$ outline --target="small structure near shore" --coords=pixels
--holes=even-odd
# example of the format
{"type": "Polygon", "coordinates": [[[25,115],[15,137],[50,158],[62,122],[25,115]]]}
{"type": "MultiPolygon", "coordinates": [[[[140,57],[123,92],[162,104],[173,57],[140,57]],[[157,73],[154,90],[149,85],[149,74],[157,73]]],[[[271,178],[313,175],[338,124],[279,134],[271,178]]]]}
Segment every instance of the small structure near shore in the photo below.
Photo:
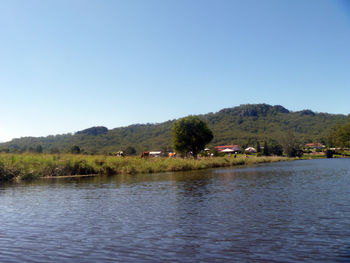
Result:
{"type": "Polygon", "coordinates": [[[238,145],[224,145],[220,146],[216,146],[215,149],[219,152],[224,152],[228,153],[228,152],[232,153],[236,153],[241,151],[241,147],[238,145]]]}
{"type": "Polygon", "coordinates": [[[253,147],[249,147],[245,149],[244,153],[247,154],[257,153],[257,150],[253,147]]]}
{"type": "Polygon", "coordinates": [[[317,142],[315,143],[309,143],[305,144],[305,148],[307,149],[316,150],[322,150],[325,146],[321,143],[317,142]]]}
{"type": "Polygon", "coordinates": [[[160,151],[150,151],[149,154],[150,157],[160,157],[162,152],[160,151]]]}

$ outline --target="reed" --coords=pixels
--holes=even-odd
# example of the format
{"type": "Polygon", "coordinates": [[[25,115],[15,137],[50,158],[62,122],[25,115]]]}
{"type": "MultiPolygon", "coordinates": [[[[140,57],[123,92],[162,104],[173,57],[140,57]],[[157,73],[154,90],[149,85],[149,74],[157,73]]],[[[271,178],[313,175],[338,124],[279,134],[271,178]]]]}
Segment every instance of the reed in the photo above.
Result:
{"type": "Polygon", "coordinates": [[[22,179],[31,179],[43,177],[50,177],[88,175],[109,175],[124,174],[151,173],[194,170],[242,165],[265,163],[291,160],[291,158],[281,157],[259,157],[251,156],[247,157],[241,156],[235,157],[222,157],[202,158],[197,160],[190,158],[186,159],[180,158],[148,158],[142,159],[139,157],[119,157],[96,155],[92,156],[86,155],[81,155],[61,154],[57,155],[45,154],[0,154],[0,181],[8,181],[22,179]]]}

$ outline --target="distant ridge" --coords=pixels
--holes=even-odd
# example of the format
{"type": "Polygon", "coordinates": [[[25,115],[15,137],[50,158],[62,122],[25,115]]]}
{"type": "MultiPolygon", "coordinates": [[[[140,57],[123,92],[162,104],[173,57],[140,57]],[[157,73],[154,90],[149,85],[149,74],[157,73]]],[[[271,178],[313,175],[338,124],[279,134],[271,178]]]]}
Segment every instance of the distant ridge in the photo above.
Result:
{"type": "MultiPolygon", "coordinates": [[[[340,114],[316,113],[309,109],[294,112],[287,109],[280,105],[256,104],[245,104],[239,106],[223,109],[215,113],[202,114],[198,116],[207,121],[214,134],[214,139],[209,146],[230,144],[249,145],[255,145],[256,141],[273,140],[278,141],[288,131],[292,131],[301,142],[326,142],[330,131],[335,125],[343,123],[350,119],[348,116],[340,114]]],[[[53,149],[63,152],[69,151],[72,145],[77,145],[88,153],[104,153],[115,152],[130,146],[134,147],[138,152],[146,150],[159,150],[171,148],[171,127],[175,120],[170,120],[165,122],[154,124],[135,124],[125,127],[121,127],[109,130],[105,127],[99,126],[89,128],[79,131],[74,134],[52,135],[45,137],[25,137],[0,144],[0,149],[8,149],[12,152],[20,152],[41,145],[45,153],[49,152],[53,149]]]]}
{"type": "Polygon", "coordinates": [[[75,134],[82,134],[95,136],[107,133],[108,132],[108,128],[107,128],[103,126],[95,126],[97,127],[92,127],[87,129],[81,130],[83,131],[79,131],[75,134]]]}

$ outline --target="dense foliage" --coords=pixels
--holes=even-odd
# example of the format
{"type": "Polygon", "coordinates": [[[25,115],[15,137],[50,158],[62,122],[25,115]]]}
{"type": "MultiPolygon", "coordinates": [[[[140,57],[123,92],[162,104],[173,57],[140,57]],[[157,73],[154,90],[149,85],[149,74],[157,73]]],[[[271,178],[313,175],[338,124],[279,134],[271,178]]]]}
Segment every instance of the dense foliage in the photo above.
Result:
{"type": "Polygon", "coordinates": [[[208,127],[206,123],[199,118],[194,116],[188,116],[180,119],[175,122],[172,128],[172,133],[173,147],[175,151],[184,154],[191,152],[196,159],[198,153],[204,149],[206,144],[208,144],[213,138],[212,131],[208,127]]]}
{"type": "Polygon", "coordinates": [[[70,152],[73,154],[80,154],[81,152],[81,150],[79,146],[75,145],[74,144],[71,148],[70,152]]]}
{"type": "Polygon", "coordinates": [[[288,157],[297,157],[295,156],[301,157],[303,153],[301,148],[300,147],[300,143],[293,132],[289,131],[282,137],[281,142],[283,150],[288,157]]]}
{"type": "MultiPolygon", "coordinates": [[[[315,113],[310,110],[305,110],[296,112],[292,112],[281,106],[273,106],[265,104],[249,104],[231,108],[224,109],[218,112],[198,116],[207,122],[209,128],[214,133],[214,138],[209,146],[233,144],[237,144],[243,146],[256,146],[257,140],[261,143],[268,142],[274,142],[277,152],[285,134],[289,131],[293,133],[298,142],[302,143],[313,142],[318,142],[327,143],[331,129],[337,125],[341,126],[349,120],[348,116],[323,113],[315,113]]],[[[70,134],[42,137],[26,137],[12,140],[11,142],[0,144],[0,150],[7,152],[28,152],[30,148],[36,150],[37,145],[41,145],[43,153],[58,152],[69,152],[72,146],[76,145],[80,147],[81,151],[91,154],[116,152],[125,149],[129,146],[134,148],[137,152],[155,150],[170,149],[172,144],[171,139],[171,129],[176,120],[169,121],[157,124],[137,124],[110,130],[106,128],[93,127],[74,134],[70,134]]]]}
{"type": "Polygon", "coordinates": [[[350,148],[350,122],[348,122],[343,125],[339,125],[336,127],[334,129],[331,133],[330,138],[331,145],[334,146],[345,148],[350,148]]]}

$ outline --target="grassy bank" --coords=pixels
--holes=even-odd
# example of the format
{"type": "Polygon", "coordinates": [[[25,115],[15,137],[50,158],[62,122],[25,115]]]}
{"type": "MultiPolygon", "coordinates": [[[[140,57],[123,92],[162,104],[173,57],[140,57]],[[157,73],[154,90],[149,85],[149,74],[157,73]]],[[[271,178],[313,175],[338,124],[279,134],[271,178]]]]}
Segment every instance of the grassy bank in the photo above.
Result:
{"type": "Polygon", "coordinates": [[[94,174],[105,175],[148,173],[195,170],[211,168],[264,163],[291,160],[285,157],[259,157],[251,156],[247,157],[241,156],[235,157],[223,157],[205,158],[197,160],[192,159],[172,158],[154,158],[142,159],[138,157],[124,157],[76,155],[62,154],[58,155],[40,154],[0,154],[0,181],[8,181],[20,179],[30,179],[42,177],[48,177],[74,175],[90,175],[94,174]]]}

